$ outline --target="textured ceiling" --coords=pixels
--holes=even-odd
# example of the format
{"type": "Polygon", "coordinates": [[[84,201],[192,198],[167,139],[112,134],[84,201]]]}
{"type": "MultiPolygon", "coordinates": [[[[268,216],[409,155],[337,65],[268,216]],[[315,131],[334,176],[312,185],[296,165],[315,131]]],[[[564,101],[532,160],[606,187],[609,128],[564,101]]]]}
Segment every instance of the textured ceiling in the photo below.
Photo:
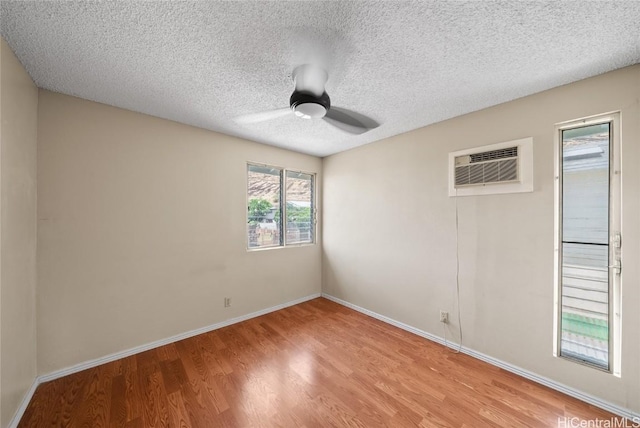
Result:
{"type": "Polygon", "coordinates": [[[324,156],[506,101],[640,62],[640,1],[590,2],[459,1],[387,2],[348,1],[336,2],[81,2],[1,1],[1,32],[39,87],[314,155],[324,156]],[[290,115],[258,124],[238,125],[232,119],[240,115],[286,106],[294,85],[289,77],[295,66],[310,62],[324,67],[330,75],[326,88],[334,104],[367,115],[383,125],[360,136],[348,135],[322,121],[303,120],[290,115]]]}

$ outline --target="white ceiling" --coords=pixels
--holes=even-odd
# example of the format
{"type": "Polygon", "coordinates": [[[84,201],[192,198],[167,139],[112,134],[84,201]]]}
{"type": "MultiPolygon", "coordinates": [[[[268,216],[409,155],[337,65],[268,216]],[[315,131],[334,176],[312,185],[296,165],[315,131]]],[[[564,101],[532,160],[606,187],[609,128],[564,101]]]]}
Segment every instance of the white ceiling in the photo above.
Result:
{"type": "Polygon", "coordinates": [[[475,1],[371,2],[367,1],[295,2],[54,2],[1,0],[1,33],[39,87],[314,155],[325,156],[509,100],[640,62],[640,1],[489,2],[475,1]],[[295,66],[310,62],[326,68],[330,75],[326,87],[333,104],[365,114],[383,125],[358,137],[341,132],[322,121],[308,121],[290,115],[267,122],[241,126],[232,121],[235,116],[286,106],[294,85],[289,77],[295,66]]]}

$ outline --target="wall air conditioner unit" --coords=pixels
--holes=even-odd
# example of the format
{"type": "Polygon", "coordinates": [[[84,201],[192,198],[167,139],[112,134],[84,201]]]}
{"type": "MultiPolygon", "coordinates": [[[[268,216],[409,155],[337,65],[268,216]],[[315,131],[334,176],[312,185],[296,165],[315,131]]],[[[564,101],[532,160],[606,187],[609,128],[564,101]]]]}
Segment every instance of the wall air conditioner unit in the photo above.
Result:
{"type": "Polygon", "coordinates": [[[468,186],[496,183],[513,182],[518,181],[518,146],[513,146],[508,148],[486,151],[465,155],[455,157],[455,187],[458,188],[468,186]]]}
{"type": "Polygon", "coordinates": [[[533,192],[533,138],[525,138],[517,140],[449,153],[449,196],[464,196],[508,193],[533,192]]]}

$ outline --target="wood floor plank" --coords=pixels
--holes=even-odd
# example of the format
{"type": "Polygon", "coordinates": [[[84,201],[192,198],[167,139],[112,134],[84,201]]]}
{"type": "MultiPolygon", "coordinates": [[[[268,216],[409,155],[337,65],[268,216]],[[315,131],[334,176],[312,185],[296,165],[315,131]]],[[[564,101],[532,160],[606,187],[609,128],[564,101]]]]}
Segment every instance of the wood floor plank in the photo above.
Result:
{"type": "Polygon", "coordinates": [[[126,423],[125,428],[144,428],[144,425],[141,417],[138,417],[126,423]]]}
{"type": "Polygon", "coordinates": [[[143,419],[145,427],[164,427],[168,426],[168,406],[167,397],[161,373],[159,369],[153,371],[139,370],[138,373],[141,385],[141,389],[143,398],[143,419]]]}
{"type": "Polygon", "coordinates": [[[203,394],[207,396],[200,399],[200,402],[206,402],[213,406],[216,414],[222,413],[230,407],[210,372],[201,353],[195,345],[196,341],[180,341],[177,346],[178,354],[183,367],[190,375],[189,379],[191,383],[192,389],[196,395],[203,394]]]}
{"type": "Polygon", "coordinates": [[[39,385],[18,427],[122,427],[126,428],[159,427],[193,428],[228,427],[449,427],[456,428],[557,426],[558,418],[571,417],[586,421],[597,418],[611,420],[615,417],[607,412],[464,354],[457,354],[449,349],[322,298],[298,305],[131,356],[39,385]]]}
{"type": "Polygon", "coordinates": [[[193,386],[190,382],[182,386],[180,392],[183,398],[183,405],[186,411],[187,416],[192,423],[194,427],[201,427],[214,426],[215,416],[213,406],[209,405],[208,400],[203,399],[198,390],[194,391],[193,386]]]}
{"type": "Polygon", "coordinates": [[[123,374],[113,377],[111,388],[111,405],[109,423],[109,427],[122,427],[126,424],[127,420],[126,395],[126,382],[123,374]]]}
{"type": "Polygon", "coordinates": [[[135,365],[136,369],[131,371],[127,371],[123,374],[125,382],[125,398],[126,418],[127,422],[134,421],[142,417],[142,397],[140,384],[138,378],[137,364],[135,365]]]}
{"type": "Polygon", "coordinates": [[[184,405],[184,398],[180,390],[175,391],[167,394],[167,399],[169,406],[169,416],[170,426],[178,428],[188,428],[193,427],[194,424],[192,423],[188,413],[184,405]]]}
{"type": "Polygon", "coordinates": [[[72,409],[70,425],[85,427],[104,427],[108,426],[110,403],[110,397],[112,378],[106,374],[112,372],[104,365],[87,370],[88,378],[84,385],[82,392],[84,399],[80,404],[72,409]]]}

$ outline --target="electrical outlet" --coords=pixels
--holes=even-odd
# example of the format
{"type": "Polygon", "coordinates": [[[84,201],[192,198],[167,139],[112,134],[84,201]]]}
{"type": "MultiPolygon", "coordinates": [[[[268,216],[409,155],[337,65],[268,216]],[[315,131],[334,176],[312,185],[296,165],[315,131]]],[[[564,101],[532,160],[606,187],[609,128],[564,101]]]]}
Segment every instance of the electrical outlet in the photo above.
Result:
{"type": "Polygon", "coordinates": [[[224,307],[230,307],[231,305],[231,298],[227,297],[225,297],[224,300],[224,307]]]}
{"type": "Polygon", "coordinates": [[[440,322],[444,323],[448,323],[449,319],[449,315],[447,311],[440,311],[440,322]]]}

